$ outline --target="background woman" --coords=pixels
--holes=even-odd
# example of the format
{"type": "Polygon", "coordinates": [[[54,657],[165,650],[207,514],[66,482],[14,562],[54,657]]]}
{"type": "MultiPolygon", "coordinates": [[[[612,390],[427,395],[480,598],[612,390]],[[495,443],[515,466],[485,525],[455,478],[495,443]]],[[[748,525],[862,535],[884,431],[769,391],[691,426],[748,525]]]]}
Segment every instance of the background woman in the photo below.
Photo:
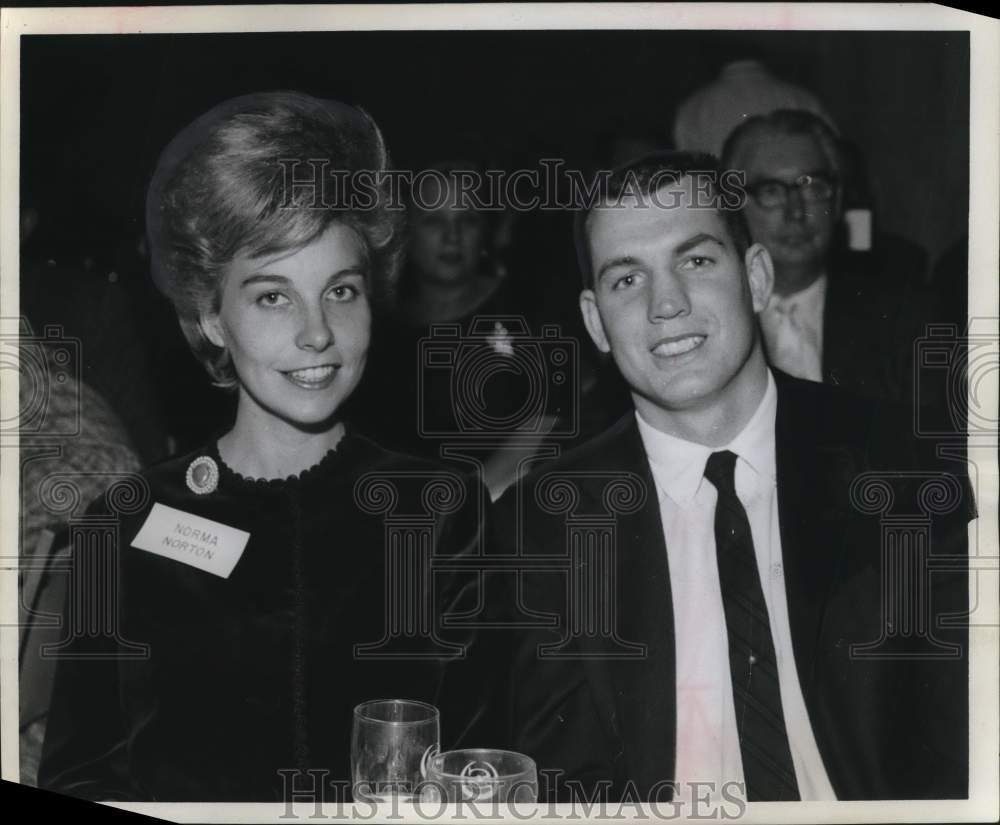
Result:
{"type": "MultiPolygon", "coordinates": [[[[443,657],[456,651],[437,639],[436,616],[400,649],[387,622],[403,608],[386,595],[392,580],[383,517],[390,512],[435,512],[434,553],[462,552],[476,540],[479,490],[457,475],[383,449],[355,432],[344,412],[367,364],[372,305],[385,297],[394,273],[401,215],[386,208],[385,191],[352,202],[349,186],[335,203],[317,201],[318,187],[288,186],[288,159],[311,162],[298,168],[355,172],[385,170],[388,161],[379,131],[367,115],[348,106],[295,93],[269,93],[236,98],[221,104],[184,129],[163,152],[148,192],[147,219],[154,279],[173,303],[188,343],[218,384],[238,393],[234,427],[197,452],[167,461],[137,478],[127,504],[111,491],[90,508],[90,517],[117,517],[117,575],[109,594],[115,626],[97,637],[80,632],[59,664],[38,784],[95,799],[263,801],[286,799],[293,787],[313,781],[304,771],[326,771],[328,780],[347,780],[352,709],[361,700],[394,694],[434,701],[443,657]]],[[[409,595],[424,610],[447,599],[447,587],[427,573],[428,588],[409,595]]],[[[102,609],[101,594],[89,590],[73,609],[102,609]]]]}
{"type": "MultiPolygon", "coordinates": [[[[508,275],[500,254],[509,221],[502,213],[479,207],[489,204],[489,186],[481,165],[470,161],[454,160],[434,163],[416,175],[409,196],[406,254],[397,296],[379,333],[372,357],[378,373],[392,378],[364,388],[365,426],[383,442],[406,452],[439,458],[441,447],[472,431],[497,448],[517,425],[518,413],[535,388],[512,354],[513,336],[537,334],[536,323],[531,316],[533,297],[517,289],[518,280],[508,275]],[[433,348],[454,348],[451,369],[428,363],[424,351],[430,338],[439,334],[443,324],[458,331],[458,335],[442,336],[433,348]],[[470,359],[503,367],[479,372],[479,380],[469,383],[461,378],[470,359]],[[471,189],[463,179],[480,184],[471,189]]],[[[526,449],[489,450],[484,456],[484,478],[494,497],[513,480],[517,460],[535,450],[529,442],[526,449]]]]}

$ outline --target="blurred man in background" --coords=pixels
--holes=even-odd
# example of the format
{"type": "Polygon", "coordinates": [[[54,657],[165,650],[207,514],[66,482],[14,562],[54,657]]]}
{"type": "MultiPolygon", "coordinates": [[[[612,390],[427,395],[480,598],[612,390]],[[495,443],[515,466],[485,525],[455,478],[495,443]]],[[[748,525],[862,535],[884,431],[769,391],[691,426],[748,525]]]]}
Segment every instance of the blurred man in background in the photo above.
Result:
{"type": "Polygon", "coordinates": [[[804,110],[781,110],[749,119],[733,131],[722,147],[721,167],[745,172],[747,196],[744,209],[753,240],[761,243],[770,251],[775,271],[774,295],[760,317],[770,364],[796,377],[839,385],[866,396],[910,403],[912,398],[914,343],[931,317],[928,300],[902,280],[869,277],[835,268],[833,254],[836,232],[842,213],[843,177],[837,138],[824,119],[804,110]]]}

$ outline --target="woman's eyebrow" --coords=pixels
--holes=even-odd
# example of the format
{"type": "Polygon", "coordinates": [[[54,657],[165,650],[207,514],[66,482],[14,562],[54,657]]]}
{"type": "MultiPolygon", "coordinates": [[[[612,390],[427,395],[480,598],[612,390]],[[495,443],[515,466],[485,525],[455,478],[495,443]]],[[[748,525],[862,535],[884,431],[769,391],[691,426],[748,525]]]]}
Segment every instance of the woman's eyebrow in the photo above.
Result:
{"type": "Polygon", "coordinates": [[[259,283],[277,283],[286,284],[290,281],[287,277],[275,274],[265,273],[256,273],[246,277],[240,284],[241,288],[247,287],[259,283]]]}
{"type": "Polygon", "coordinates": [[[368,268],[360,264],[353,266],[349,266],[330,275],[327,280],[328,283],[339,279],[356,275],[364,278],[368,277],[368,268]]]}

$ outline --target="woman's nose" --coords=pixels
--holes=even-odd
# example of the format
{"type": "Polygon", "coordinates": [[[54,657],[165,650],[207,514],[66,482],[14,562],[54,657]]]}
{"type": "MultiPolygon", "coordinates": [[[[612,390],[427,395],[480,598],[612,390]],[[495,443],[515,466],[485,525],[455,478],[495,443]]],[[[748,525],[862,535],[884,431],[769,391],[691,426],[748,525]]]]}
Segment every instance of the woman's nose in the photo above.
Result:
{"type": "Polygon", "coordinates": [[[445,228],[444,237],[446,242],[459,244],[462,232],[460,223],[456,220],[449,219],[445,223],[445,228]]]}
{"type": "Polygon", "coordinates": [[[334,340],[333,330],[325,314],[319,307],[307,309],[296,339],[296,345],[302,349],[310,349],[316,351],[321,351],[328,347],[334,340]]]}

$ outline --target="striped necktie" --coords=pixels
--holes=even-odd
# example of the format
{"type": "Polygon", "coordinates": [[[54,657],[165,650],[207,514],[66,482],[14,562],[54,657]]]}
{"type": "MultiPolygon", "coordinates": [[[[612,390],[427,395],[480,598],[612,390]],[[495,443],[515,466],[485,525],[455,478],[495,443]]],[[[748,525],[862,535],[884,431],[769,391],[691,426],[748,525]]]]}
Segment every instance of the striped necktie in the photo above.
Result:
{"type": "Polygon", "coordinates": [[[774,646],[747,514],[736,494],[734,473],[737,456],[728,450],[711,454],[706,465],[705,476],[718,491],[714,523],[720,584],[728,633],[730,665],[736,716],[748,801],[800,800],[783,713],[774,646]]]}

